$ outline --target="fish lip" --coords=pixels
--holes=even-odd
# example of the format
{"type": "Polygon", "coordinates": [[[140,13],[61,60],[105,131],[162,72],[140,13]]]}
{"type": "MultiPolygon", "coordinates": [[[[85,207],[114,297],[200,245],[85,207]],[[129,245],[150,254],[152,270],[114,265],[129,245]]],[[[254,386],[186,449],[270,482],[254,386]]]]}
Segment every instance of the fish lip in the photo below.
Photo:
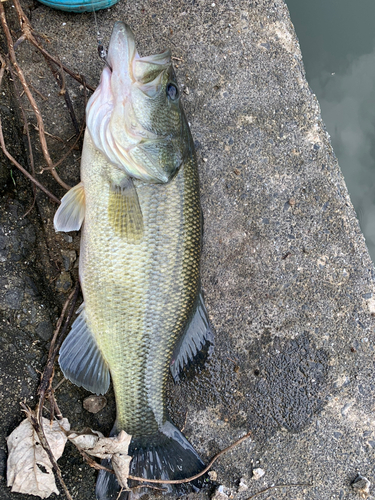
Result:
{"type": "MultiPolygon", "coordinates": [[[[139,69],[143,64],[152,64],[160,67],[160,73],[171,67],[171,50],[167,49],[155,54],[142,57],[140,57],[136,49],[135,35],[129,25],[121,21],[116,21],[113,28],[109,44],[108,53],[106,59],[107,65],[115,72],[120,66],[123,79],[126,73],[129,80],[133,83],[139,80],[135,65],[136,63],[139,69]]],[[[140,84],[143,82],[139,81],[140,84]]]]}
{"type": "Polygon", "coordinates": [[[133,70],[133,62],[134,58],[139,57],[137,53],[134,34],[129,25],[121,21],[116,21],[113,28],[109,44],[106,61],[113,72],[119,72],[125,80],[127,76],[132,81],[134,81],[133,70]]]}

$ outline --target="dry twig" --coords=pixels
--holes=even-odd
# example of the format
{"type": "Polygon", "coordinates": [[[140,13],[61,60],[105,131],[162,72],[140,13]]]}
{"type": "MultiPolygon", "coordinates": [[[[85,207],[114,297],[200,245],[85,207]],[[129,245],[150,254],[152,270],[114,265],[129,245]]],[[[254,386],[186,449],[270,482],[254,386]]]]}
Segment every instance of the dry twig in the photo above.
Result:
{"type": "Polygon", "coordinates": [[[68,500],[73,500],[62,477],[61,471],[53,454],[44,433],[43,428],[43,424],[38,421],[35,411],[34,413],[28,406],[21,402],[21,406],[25,412],[40,441],[40,443],[46,452],[59,480],[68,500]]]}
{"type": "Polygon", "coordinates": [[[56,167],[62,163],[70,154],[76,146],[81,138],[82,135],[85,129],[85,125],[83,125],[76,139],[73,144],[68,151],[59,161],[55,163],[55,167],[56,167]]]}
{"type": "Polygon", "coordinates": [[[221,455],[231,450],[238,445],[251,436],[251,431],[226,448],[222,450],[216,455],[213,458],[205,468],[199,473],[191,477],[179,480],[165,480],[147,479],[130,475],[129,474],[128,479],[135,480],[140,482],[144,482],[156,484],[180,484],[190,482],[196,480],[207,472],[221,455]]]}
{"type": "Polygon", "coordinates": [[[56,327],[50,346],[49,353],[46,365],[42,375],[39,387],[39,400],[37,408],[37,418],[39,423],[41,423],[42,411],[45,399],[51,393],[53,397],[52,383],[54,372],[54,364],[65,333],[68,327],[71,318],[73,314],[80,287],[78,282],[76,286],[66,301],[56,327]],[[61,331],[62,324],[69,304],[70,306],[65,322],[64,326],[61,331]]]}
{"type": "Polygon", "coordinates": [[[42,417],[42,412],[45,399],[49,398],[51,409],[51,416],[55,415],[57,419],[61,419],[62,415],[53,396],[52,383],[54,372],[54,364],[56,357],[74,310],[79,291],[79,286],[78,282],[76,286],[65,303],[54,333],[50,346],[48,358],[45,368],[42,375],[39,387],[39,399],[37,407],[35,411],[33,411],[23,403],[20,403],[37,435],[43,448],[46,452],[54,469],[68,500],[73,500],[62,477],[60,469],[55,459],[45,435],[43,428],[42,417]],[[61,328],[66,315],[65,323],[62,329],[61,328]],[[71,305],[67,314],[66,314],[69,304],[71,305]]]}
{"type": "MultiPolygon", "coordinates": [[[[8,151],[5,144],[2,128],[2,122],[0,116],[0,144],[3,152],[8,159],[27,177],[37,186],[44,192],[54,201],[60,205],[60,200],[46,189],[42,184],[38,181],[25,169],[24,169],[8,151]]],[[[0,88],[2,81],[6,65],[5,60],[0,56],[0,61],[1,65],[0,72],[0,88]]],[[[0,9],[2,6],[0,1],[0,3],[0,9]]]]}
{"type": "MultiPolygon", "coordinates": [[[[41,44],[41,37],[34,32],[30,22],[23,10],[19,0],[13,0],[22,34],[17,40],[13,41],[12,33],[8,25],[4,4],[0,1],[0,23],[3,29],[8,49],[8,56],[1,57],[1,66],[0,85],[6,68],[9,72],[16,90],[15,94],[21,111],[28,145],[30,172],[23,168],[7,150],[1,129],[0,131],[1,148],[9,160],[25,175],[33,182],[34,200],[28,212],[34,207],[36,193],[35,186],[39,187],[56,203],[61,202],[35,178],[35,168],[28,121],[25,113],[26,109],[22,104],[21,97],[25,95],[31,106],[31,112],[35,115],[37,123],[36,127],[41,148],[46,164],[45,168],[38,168],[41,172],[48,170],[59,184],[66,189],[71,188],[60,177],[56,169],[66,158],[70,154],[72,149],[58,161],[54,164],[49,152],[46,138],[48,134],[44,129],[44,125],[40,110],[30,89],[32,85],[27,83],[24,73],[16,58],[15,48],[25,41],[29,42],[39,50],[47,62],[60,86],[60,94],[63,95],[76,132],[77,138],[73,146],[73,149],[80,139],[85,126],[79,127],[66,85],[64,73],[69,74],[83,86],[86,100],[86,89],[95,90],[92,86],[87,85],[84,77],[75,73],[68,68],[57,58],[49,54],[41,44]],[[17,89],[17,80],[19,81],[23,91],[17,89]]],[[[35,92],[39,93],[35,88],[35,92]]]]}
{"type": "MultiPolygon", "coordinates": [[[[4,6],[2,2],[0,2],[0,21],[6,38],[9,54],[9,58],[12,66],[18,78],[34,112],[37,121],[39,132],[39,138],[43,154],[51,173],[57,182],[66,189],[70,189],[70,186],[62,180],[55,169],[47,147],[46,137],[44,133],[44,125],[40,111],[34,98],[28,86],[22,70],[17,61],[14,49],[14,45],[10,30],[7,23],[4,6]]],[[[24,33],[28,39],[28,33],[30,29],[30,22],[26,21],[26,17],[23,13],[23,24],[21,24],[23,30],[25,29],[24,33]]],[[[17,0],[14,0],[14,4],[18,13],[17,3],[20,10],[22,10],[17,0]]]]}
{"type": "Polygon", "coordinates": [[[114,471],[102,465],[92,458],[84,451],[77,446],[77,449],[89,466],[97,470],[103,470],[112,474],[114,474],[114,471]]]}
{"type": "MultiPolygon", "coordinates": [[[[29,156],[28,156],[31,173],[32,177],[35,178],[35,169],[33,152],[32,148],[30,132],[27,118],[25,110],[23,104],[22,105],[21,93],[18,87],[17,81],[13,73],[10,63],[6,60],[7,67],[10,73],[15,93],[16,98],[18,102],[22,115],[24,124],[24,128],[26,133],[27,139],[27,143],[29,156]]],[[[22,217],[26,217],[34,207],[36,199],[36,187],[35,183],[32,183],[33,193],[33,201],[30,207],[22,217]]],[[[0,88],[1,86],[1,79],[0,81],[0,88]]]]}
{"type": "MultiPolygon", "coordinates": [[[[238,445],[251,436],[251,431],[224,449],[219,452],[214,456],[206,467],[199,473],[193,476],[186,478],[178,480],[165,480],[151,479],[128,475],[128,479],[144,483],[161,484],[178,484],[187,483],[193,481],[197,479],[203,475],[209,470],[219,457],[231,450],[238,445]]],[[[94,460],[87,454],[83,451],[78,448],[79,451],[85,460],[87,461],[88,465],[98,470],[104,470],[114,475],[114,471],[100,464],[94,460]]],[[[140,486],[134,488],[143,487],[148,487],[148,484],[140,486]]]]}
{"type": "MultiPolygon", "coordinates": [[[[52,73],[60,87],[60,94],[64,96],[65,102],[67,107],[74,127],[77,135],[78,133],[79,135],[80,129],[73,107],[68,91],[66,87],[66,83],[64,73],[60,62],[59,67],[59,72],[55,67],[51,61],[47,58],[47,63],[50,68],[52,73]]],[[[55,166],[56,169],[56,163],[55,166]]]]}
{"type": "Polygon", "coordinates": [[[86,83],[84,77],[75,73],[46,51],[40,44],[37,40],[37,36],[34,32],[30,22],[24,12],[20,4],[19,0],[13,0],[14,5],[19,18],[19,20],[23,34],[20,40],[27,40],[35,46],[41,53],[46,59],[48,59],[60,67],[68,74],[77,81],[86,87],[93,92],[95,91],[95,88],[91,86],[86,83]]]}
{"type": "MultiPolygon", "coordinates": [[[[123,492],[127,491],[131,491],[131,492],[135,491],[139,489],[145,488],[145,486],[143,485],[137,485],[127,490],[123,488],[120,490],[116,499],[117,500],[119,500],[120,499],[123,492]]],[[[168,491],[164,488],[160,488],[156,486],[151,485],[147,485],[147,488],[161,492],[166,492],[168,491]]]]}

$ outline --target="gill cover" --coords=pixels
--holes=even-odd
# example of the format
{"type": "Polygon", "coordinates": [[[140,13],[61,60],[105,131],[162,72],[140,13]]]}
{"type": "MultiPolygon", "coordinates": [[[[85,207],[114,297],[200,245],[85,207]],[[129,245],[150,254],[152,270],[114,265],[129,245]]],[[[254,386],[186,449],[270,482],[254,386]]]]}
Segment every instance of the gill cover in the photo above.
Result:
{"type": "Polygon", "coordinates": [[[138,55],[133,34],[129,26],[121,22],[116,22],[110,40],[107,61],[109,66],[104,68],[99,85],[89,101],[86,109],[88,129],[96,147],[107,157],[110,162],[120,168],[128,176],[148,182],[166,183],[176,174],[187,153],[186,149],[188,128],[180,102],[169,50],[159,54],[142,58],[138,55]],[[171,92],[172,87],[177,90],[171,92]]]}

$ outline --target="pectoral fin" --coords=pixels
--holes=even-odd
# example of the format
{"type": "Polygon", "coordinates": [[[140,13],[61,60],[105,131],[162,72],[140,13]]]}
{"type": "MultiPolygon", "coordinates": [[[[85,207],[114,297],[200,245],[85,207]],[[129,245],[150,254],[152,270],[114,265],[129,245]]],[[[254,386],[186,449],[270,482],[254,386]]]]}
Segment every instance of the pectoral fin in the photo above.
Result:
{"type": "Polygon", "coordinates": [[[54,223],[55,231],[62,232],[79,231],[85,216],[85,196],[83,184],[81,181],[80,183],[68,191],[61,200],[61,204],[54,217],[54,223]]]}
{"type": "Polygon", "coordinates": [[[197,300],[197,303],[193,314],[185,329],[185,331],[175,349],[170,366],[171,373],[175,381],[178,382],[180,373],[185,365],[190,361],[192,361],[196,355],[203,347],[207,342],[214,343],[214,336],[210,324],[206,308],[204,302],[202,291],[200,290],[197,300]]]}
{"type": "Polygon", "coordinates": [[[59,355],[59,363],[64,376],[79,387],[83,387],[88,390],[99,395],[107,392],[110,382],[110,375],[108,367],[86,322],[84,307],[82,307],[80,314],[73,324],[69,334],[62,344],[59,355]]]}
{"type": "Polygon", "coordinates": [[[119,185],[113,185],[110,194],[108,210],[108,214],[111,225],[117,234],[121,237],[132,243],[138,243],[143,238],[143,218],[137,192],[132,180],[128,177],[119,185]]]}

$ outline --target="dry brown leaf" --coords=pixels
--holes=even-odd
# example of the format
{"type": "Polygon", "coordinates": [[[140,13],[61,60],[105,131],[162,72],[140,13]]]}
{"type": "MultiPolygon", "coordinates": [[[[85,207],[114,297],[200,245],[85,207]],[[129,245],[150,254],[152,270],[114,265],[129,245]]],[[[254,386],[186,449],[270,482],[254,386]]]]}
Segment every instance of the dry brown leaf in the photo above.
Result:
{"type": "Polygon", "coordinates": [[[128,486],[127,482],[129,474],[130,464],[132,457],[125,454],[116,453],[112,457],[112,465],[118,481],[121,487],[128,490],[128,486]]]}
{"type": "MultiPolygon", "coordinates": [[[[17,492],[47,498],[53,493],[59,494],[55,481],[51,463],[38,438],[29,420],[25,419],[7,438],[7,444],[9,453],[7,464],[7,485],[12,488],[11,492],[17,492]]],[[[56,460],[61,457],[64,449],[67,438],[61,427],[67,431],[70,431],[70,424],[66,418],[58,422],[54,421],[51,426],[49,419],[42,419],[44,433],[56,460]]]]}
{"type": "Polygon", "coordinates": [[[90,432],[84,433],[79,433],[73,432],[69,434],[68,438],[78,448],[90,455],[103,459],[111,459],[113,468],[119,483],[123,488],[127,488],[127,481],[129,473],[129,468],[132,457],[128,456],[128,448],[131,440],[131,436],[127,434],[122,430],[116,437],[105,438],[100,432],[91,430],[90,432]]]}
{"type": "Polygon", "coordinates": [[[130,444],[131,436],[122,431],[116,437],[105,438],[100,432],[91,430],[91,433],[81,433],[73,432],[68,435],[69,440],[76,446],[88,454],[103,459],[110,459],[115,454],[122,454],[127,455],[129,444],[130,444]]]}

